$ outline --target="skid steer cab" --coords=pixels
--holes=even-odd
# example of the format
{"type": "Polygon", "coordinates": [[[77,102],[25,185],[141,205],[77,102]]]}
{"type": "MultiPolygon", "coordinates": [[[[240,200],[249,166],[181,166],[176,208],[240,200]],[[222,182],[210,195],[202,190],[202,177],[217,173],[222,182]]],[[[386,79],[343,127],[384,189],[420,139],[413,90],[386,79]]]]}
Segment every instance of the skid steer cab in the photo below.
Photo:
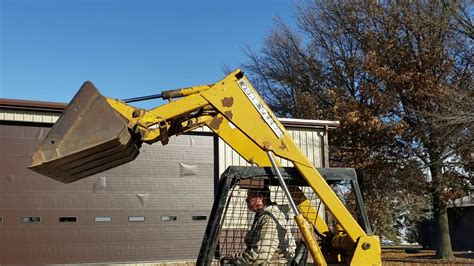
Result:
{"type": "MultiPolygon", "coordinates": [[[[288,212],[294,221],[294,225],[290,227],[291,235],[298,235],[316,265],[324,265],[331,263],[358,265],[381,265],[380,241],[378,237],[363,229],[343,204],[320,173],[300,150],[245,76],[239,69],[215,83],[161,92],[158,96],[170,102],[149,110],[138,109],[126,103],[137,99],[131,99],[122,101],[102,96],[91,82],[85,82],[68,106],[63,114],[54,125],[32,156],[32,164],[29,168],[39,173],[64,183],[70,183],[128,162],[133,160],[138,156],[141,145],[159,142],[166,146],[172,136],[178,136],[182,133],[206,126],[222,139],[252,165],[272,170],[272,178],[258,182],[273,184],[283,193],[288,212]],[[304,184],[299,185],[290,185],[281,172],[279,159],[284,159],[293,164],[293,170],[304,184]],[[333,227],[320,217],[316,203],[323,204],[335,222],[333,227]],[[318,200],[308,198],[307,191],[314,193],[318,200]]],[[[213,239],[212,242],[204,241],[197,261],[199,265],[212,264],[209,253],[230,252],[221,236],[229,227],[218,210],[222,200],[217,197],[212,212],[213,217],[206,230],[205,239],[213,239]]],[[[245,188],[245,184],[232,179],[240,187],[245,188]]],[[[218,191],[224,190],[221,179],[218,191]]]]}

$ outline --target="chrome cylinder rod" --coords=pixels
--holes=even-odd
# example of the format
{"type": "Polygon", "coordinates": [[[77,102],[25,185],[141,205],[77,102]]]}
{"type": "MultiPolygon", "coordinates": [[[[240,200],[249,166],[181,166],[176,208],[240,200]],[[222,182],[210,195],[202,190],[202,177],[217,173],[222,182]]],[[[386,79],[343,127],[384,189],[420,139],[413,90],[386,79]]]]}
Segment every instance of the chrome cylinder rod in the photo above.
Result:
{"type": "Polygon", "coordinates": [[[269,158],[273,168],[277,174],[277,178],[288,201],[295,215],[295,216],[299,216],[300,212],[292,198],[288,189],[284,181],[280,171],[275,162],[273,153],[272,151],[268,151],[266,152],[269,158]]]}

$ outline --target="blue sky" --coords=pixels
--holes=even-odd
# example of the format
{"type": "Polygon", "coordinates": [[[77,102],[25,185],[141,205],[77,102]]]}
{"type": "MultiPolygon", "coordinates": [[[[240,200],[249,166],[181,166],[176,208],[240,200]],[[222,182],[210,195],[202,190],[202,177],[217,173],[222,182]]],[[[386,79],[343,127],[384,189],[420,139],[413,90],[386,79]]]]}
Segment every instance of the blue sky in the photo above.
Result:
{"type": "Polygon", "coordinates": [[[0,0],[0,98],[4,98],[59,102],[68,102],[85,80],[91,80],[104,95],[118,99],[155,94],[163,90],[215,82],[224,76],[222,66],[237,68],[249,60],[243,50],[246,44],[258,51],[273,24],[273,19],[278,15],[291,24],[293,20],[294,0],[262,0],[228,1],[208,0],[194,1],[177,0],[173,1],[131,0],[0,0]]]}

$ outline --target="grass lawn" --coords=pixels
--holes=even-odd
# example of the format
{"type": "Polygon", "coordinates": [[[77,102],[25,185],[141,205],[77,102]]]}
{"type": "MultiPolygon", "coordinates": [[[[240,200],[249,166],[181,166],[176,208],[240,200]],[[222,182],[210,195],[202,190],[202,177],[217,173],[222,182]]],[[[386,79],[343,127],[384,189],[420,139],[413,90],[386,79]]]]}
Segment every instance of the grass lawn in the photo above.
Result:
{"type": "Polygon", "coordinates": [[[474,252],[454,252],[455,258],[450,260],[440,260],[435,258],[435,250],[419,250],[419,253],[406,253],[404,249],[382,249],[382,253],[383,265],[430,265],[434,264],[445,265],[474,265],[474,252]]]}

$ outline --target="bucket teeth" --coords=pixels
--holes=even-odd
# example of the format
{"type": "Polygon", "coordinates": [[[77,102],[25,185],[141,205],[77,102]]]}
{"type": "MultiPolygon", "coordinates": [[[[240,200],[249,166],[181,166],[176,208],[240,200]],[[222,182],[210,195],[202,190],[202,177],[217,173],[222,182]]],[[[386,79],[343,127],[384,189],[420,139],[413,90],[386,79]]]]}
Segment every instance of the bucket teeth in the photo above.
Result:
{"type": "Polygon", "coordinates": [[[98,91],[91,82],[87,81],[81,87],[62,115],[48,133],[32,156],[32,164],[29,168],[39,173],[64,183],[70,183],[128,162],[134,160],[139,152],[141,141],[139,137],[131,133],[127,125],[128,121],[111,107],[106,100],[98,91]]]}

